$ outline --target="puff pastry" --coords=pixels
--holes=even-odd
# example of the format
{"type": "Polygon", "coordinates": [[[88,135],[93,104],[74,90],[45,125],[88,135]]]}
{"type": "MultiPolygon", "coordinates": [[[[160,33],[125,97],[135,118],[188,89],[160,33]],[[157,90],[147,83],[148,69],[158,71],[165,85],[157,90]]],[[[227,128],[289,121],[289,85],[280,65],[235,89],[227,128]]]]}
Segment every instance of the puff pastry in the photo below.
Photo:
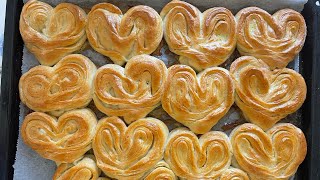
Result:
{"type": "Polygon", "coordinates": [[[168,128],[162,121],[152,118],[145,118],[137,120],[127,127],[121,119],[117,117],[108,117],[100,120],[97,126],[97,130],[93,142],[93,147],[94,153],[97,159],[97,165],[108,177],[119,179],[138,179],[142,177],[151,169],[163,158],[163,154],[168,134],[168,128]]]}
{"type": "Polygon", "coordinates": [[[86,156],[79,160],[72,163],[64,163],[59,165],[53,177],[53,180],[97,180],[100,174],[100,171],[97,166],[95,161],[94,156],[86,156]]]}
{"type": "Polygon", "coordinates": [[[236,89],[236,95],[235,102],[242,111],[246,119],[265,130],[270,128],[277,122],[288,115],[298,110],[302,105],[306,97],[306,85],[303,77],[298,73],[293,70],[285,68],[281,69],[271,70],[268,65],[261,60],[250,56],[244,56],[239,58],[231,64],[230,72],[235,81],[236,89]]]}
{"type": "Polygon", "coordinates": [[[92,100],[93,92],[92,84],[96,69],[95,65],[90,60],[84,56],[79,54],[73,54],[65,57],[53,67],[41,66],[43,65],[37,66],[31,69],[20,78],[19,87],[20,97],[21,101],[34,111],[50,112],[56,115],[61,114],[61,112],[70,110],[72,109],[85,107],[92,100]]]}
{"type": "Polygon", "coordinates": [[[33,53],[41,64],[51,66],[55,64],[65,56],[72,53],[80,50],[83,46],[86,40],[85,25],[86,27],[86,13],[78,6],[68,3],[62,3],[54,8],[48,4],[35,0],[29,0],[23,7],[20,18],[20,32],[26,46],[32,54],[33,53]]]}
{"type": "Polygon", "coordinates": [[[164,86],[167,76],[167,69],[164,63],[160,60],[154,57],[147,55],[139,55],[130,59],[124,68],[118,65],[112,64],[108,64],[98,69],[97,73],[94,80],[94,97],[93,97],[96,107],[101,111],[109,116],[119,116],[124,117],[125,122],[130,123],[140,118],[144,117],[155,108],[160,105],[161,98],[164,86]]]}
{"type": "Polygon", "coordinates": [[[56,118],[41,112],[34,112],[26,116],[23,122],[21,129],[21,134],[24,142],[43,157],[60,163],[71,163],[83,156],[87,151],[91,149],[91,144],[95,133],[95,129],[97,122],[96,116],[91,110],[87,109],[80,109],[66,112],[62,116],[57,119],[56,118]]]}
{"type": "Polygon", "coordinates": [[[170,168],[168,164],[164,161],[159,161],[154,168],[148,173],[147,174],[143,179],[146,180],[176,180],[177,178],[173,171],[170,168]]]}
{"type": "Polygon", "coordinates": [[[122,65],[128,60],[134,56],[142,54],[151,54],[159,45],[163,36],[162,19],[156,11],[150,7],[141,5],[133,7],[130,9],[123,15],[119,8],[109,3],[101,3],[94,6],[93,7],[88,15],[88,24],[86,30],[89,42],[96,51],[110,58],[115,64],[122,65]]]}
{"type": "Polygon", "coordinates": [[[222,177],[221,175],[220,180],[249,180],[248,174],[243,171],[239,169],[235,168],[231,168],[233,167],[230,168],[223,172],[222,177]]]}
{"type": "Polygon", "coordinates": [[[224,133],[216,131],[212,131],[207,133],[203,135],[199,138],[192,132],[184,128],[177,128],[170,133],[166,147],[164,158],[171,168],[176,175],[183,179],[217,179],[227,169],[228,169],[231,163],[232,150],[230,142],[228,136],[224,133]]]}
{"type": "Polygon", "coordinates": [[[233,81],[228,71],[222,68],[216,67],[209,68],[205,70],[197,75],[193,69],[185,65],[172,65],[168,71],[168,77],[162,99],[162,107],[167,113],[177,121],[188,127],[194,132],[200,134],[208,132],[228,111],[234,102],[234,88],[233,81]]]}
{"type": "Polygon", "coordinates": [[[300,13],[290,9],[281,9],[271,16],[268,12],[256,7],[248,7],[238,12],[236,16],[237,22],[237,48],[241,55],[249,55],[261,59],[273,69],[278,68],[285,68],[289,62],[293,60],[295,56],[299,53],[303,46],[305,41],[307,30],[304,18],[300,13]]]}
{"type": "Polygon", "coordinates": [[[279,123],[266,132],[265,132],[256,125],[247,123],[240,126],[233,130],[230,136],[235,158],[232,164],[239,167],[248,173],[251,179],[287,179],[295,173],[298,167],[303,161],[307,152],[307,146],[305,136],[301,130],[293,125],[288,123],[279,123]]]}
{"type": "Polygon", "coordinates": [[[171,51],[179,55],[180,55],[179,61],[183,64],[189,65],[198,71],[214,66],[218,66],[227,60],[234,50],[236,45],[236,23],[235,18],[231,12],[227,9],[222,7],[217,7],[209,9],[202,13],[195,7],[187,2],[174,0],[167,4],[162,10],[160,14],[163,20],[164,28],[164,37],[171,51]]]}

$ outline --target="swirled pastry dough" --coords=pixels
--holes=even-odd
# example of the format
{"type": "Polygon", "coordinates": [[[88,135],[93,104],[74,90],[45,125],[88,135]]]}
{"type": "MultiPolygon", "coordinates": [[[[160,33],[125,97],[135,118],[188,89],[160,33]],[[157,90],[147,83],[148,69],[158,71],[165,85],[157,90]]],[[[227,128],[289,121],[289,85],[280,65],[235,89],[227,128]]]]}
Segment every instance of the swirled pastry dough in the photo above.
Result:
{"type": "Polygon", "coordinates": [[[55,64],[65,56],[72,53],[80,50],[83,46],[86,40],[85,25],[86,27],[86,13],[78,6],[68,3],[62,3],[53,8],[48,4],[35,0],[29,0],[23,7],[20,18],[20,32],[26,46],[36,57],[41,64],[51,66],[55,64]]]}
{"type": "Polygon", "coordinates": [[[234,51],[236,44],[236,22],[234,16],[228,9],[220,7],[211,8],[202,13],[195,7],[187,2],[174,0],[167,4],[162,10],[160,14],[163,19],[164,27],[164,37],[171,51],[179,55],[180,55],[179,61],[183,64],[189,65],[198,71],[214,66],[217,66],[225,62],[234,51]]]}
{"type": "Polygon", "coordinates": [[[123,179],[138,179],[142,177],[151,169],[163,158],[163,154],[168,134],[168,128],[162,121],[152,118],[148,118],[140,119],[134,122],[127,127],[121,119],[117,117],[109,117],[100,120],[97,126],[97,130],[93,142],[93,147],[94,153],[97,159],[97,165],[106,175],[112,178],[123,179]]]}
{"type": "Polygon", "coordinates": [[[177,178],[173,171],[172,171],[167,163],[163,161],[159,161],[156,166],[148,173],[147,174],[143,179],[146,180],[176,180],[177,178]]]}
{"type": "Polygon", "coordinates": [[[137,119],[145,117],[150,112],[160,104],[162,93],[163,93],[164,83],[167,77],[167,69],[164,63],[158,59],[148,55],[139,55],[130,59],[124,68],[118,65],[112,64],[108,64],[98,69],[97,73],[94,80],[94,97],[93,97],[96,107],[101,111],[109,116],[122,116],[127,123],[130,123],[137,119]]]}
{"type": "Polygon", "coordinates": [[[233,81],[228,71],[222,68],[216,67],[209,68],[205,70],[197,75],[193,69],[185,65],[172,65],[168,71],[168,77],[162,99],[162,107],[169,115],[179,122],[190,128],[193,132],[201,134],[208,132],[228,111],[234,102],[234,88],[233,81]]]}
{"type": "Polygon", "coordinates": [[[128,60],[134,56],[142,54],[151,54],[159,45],[163,36],[162,19],[156,11],[150,7],[141,5],[131,8],[123,15],[119,8],[109,3],[101,3],[94,6],[93,7],[88,15],[88,24],[86,30],[89,42],[96,51],[110,58],[115,64],[122,65],[128,60]]]}
{"type": "Polygon", "coordinates": [[[293,60],[295,56],[299,53],[303,46],[305,41],[307,31],[305,21],[301,14],[291,9],[281,9],[271,16],[268,12],[256,7],[248,7],[238,12],[236,16],[237,22],[237,48],[241,55],[249,55],[261,59],[273,69],[278,68],[285,68],[289,62],[293,60]]]}
{"type": "Polygon", "coordinates": [[[228,136],[224,133],[216,131],[212,131],[207,133],[203,135],[199,138],[192,132],[184,128],[177,128],[170,133],[169,136],[164,156],[165,161],[169,164],[173,171],[176,175],[183,179],[217,179],[227,169],[228,169],[231,163],[232,150],[230,142],[228,136]]]}
{"type": "Polygon", "coordinates": [[[223,172],[222,177],[221,175],[220,180],[249,180],[248,174],[243,171],[239,169],[235,168],[231,168],[233,167],[230,168],[223,172]]]}
{"type": "Polygon", "coordinates": [[[293,125],[288,123],[279,123],[266,132],[265,132],[256,125],[247,123],[240,126],[233,130],[230,136],[231,141],[234,153],[235,160],[232,164],[238,166],[249,174],[250,179],[289,179],[290,176],[294,175],[298,167],[303,161],[307,152],[307,146],[305,136],[301,130],[293,125]]]}
{"type": "Polygon", "coordinates": [[[34,112],[26,116],[23,122],[21,129],[21,134],[24,142],[43,157],[60,163],[71,163],[83,156],[87,151],[91,149],[91,143],[94,136],[97,120],[95,114],[91,110],[87,109],[81,109],[69,111],[65,113],[57,119],[44,113],[38,112],[34,112]]]}
{"type": "Polygon", "coordinates": [[[302,105],[306,97],[306,85],[303,77],[298,73],[293,70],[285,68],[283,69],[270,70],[269,66],[261,60],[255,58],[251,56],[243,56],[233,62],[230,68],[230,72],[235,81],[236,89],[236,95],[235,102],[242,111],[246,119],[255,124],[256,124],[265,130],[270,128],[277,122],[288,115],[298,110],[302,105]]]}
{"type": "Polygon", "coordinates": [[[53,180],[97,180],[100,174],[100,170],[98,168],[94,159],[94,156],[86,156],[79,160],[72,163],[64,163],[59,165],[53,177],[53,180]]]}
{"type": "Polygon", "coordinates": [[[31,69],[20,78],[19,87],[20,97],[21,101],[34,111],[51,112],[54,114],[58,113],[52,111],[67,111],[72,109],[85,107],[92,100],[93,92],[92,84],[96,69],[95,65],[90,60],[84,56],[79,54],[73,54],[65,57],[53,67],[41,66],[43,65],[37,66],[31,69]]]}

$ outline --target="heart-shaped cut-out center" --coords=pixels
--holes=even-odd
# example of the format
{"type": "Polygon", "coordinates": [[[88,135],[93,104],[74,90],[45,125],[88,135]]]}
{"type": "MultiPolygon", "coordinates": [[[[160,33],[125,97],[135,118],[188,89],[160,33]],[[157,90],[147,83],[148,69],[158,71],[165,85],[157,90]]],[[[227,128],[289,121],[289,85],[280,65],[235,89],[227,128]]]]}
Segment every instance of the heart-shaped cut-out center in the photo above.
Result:
{"type": "Polygon", "coordinates": [[[230,166],[232,153],[231,145],[227,136],[227,135],[221,132],[209,132],[201,136],[200,139],[193,133],[183,128],[178,128],[170,133],[166,148],[165,153],[164,159],[169,165],[175,173],[178,176],[185,179],[215,179],[220,177],[221,173],[225,171],[230,166]]]}
{"type": "Polygon", "coordinates": [[[190,66],[199,71],[213,66],[217,66],[223,63],[232,53],[235,48],[236,42],[236,23],[233,14],[227,9],[219,7],[209,9],[202,13],[195,7],[187,2],[179,1],[172,1],[163,8],[160,15],[163,19],[164,25],[164,37],[171,51],[181,56],[180,57],[179,61],[184,64],[190,65],[190,66]]]}
{"type": "Polygon", "coordinates": [[[242,56],[231,64],[230,72],[235,81],[237,94],[235,99],[236,103],[243,112],[245,117],[253,123],[264,129],[269,129],[277,122],[288,115],[298,110],[303,103],[306,97],[306,85],[304,79],[300,74],[290,69],[285,68],[280,70],[270,70],[269,66],[260,60],[250,56],[242,56]]]}
{"type": "Polygon", "coordinates": [[[233,148],[235,160],[234,165],[239,166],[249,174],[250,178],[255,179],[287,179],[294,174],[299,166],[305,158],[307,150],[307,146],[305,137],[301,130],[293,125],[288,123],[281,123],[276,125],[266,132],[265,132],[256,125],[247,123],[236,128],[230,135],[231,141],[233,148]]]}
{"type": "Polygon", "coordinates": [[[137,179],[141,177],[157,164],[158,161],[162,159],[164,150],[165,143],[167,139],[168,129],[164,123],[159,120],[152,118],[147,118],[138,120],[131,124],[130,126],[126,127],[125,123],[120,119],[116,117],[112,117],[108,118],[105,118],[99,121],[95,137],[93,143],[93,148],[97,161],[98,166],[104,173],[110,177],[119,179],[128,178],[137,179]]]}

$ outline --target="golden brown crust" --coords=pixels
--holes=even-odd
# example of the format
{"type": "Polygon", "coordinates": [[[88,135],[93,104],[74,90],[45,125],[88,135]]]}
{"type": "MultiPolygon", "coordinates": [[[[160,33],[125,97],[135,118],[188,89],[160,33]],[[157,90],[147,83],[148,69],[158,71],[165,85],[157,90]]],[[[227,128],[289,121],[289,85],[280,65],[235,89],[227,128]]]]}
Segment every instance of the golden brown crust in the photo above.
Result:
{"type": "Polygon", "coordinates": [[[237,48],[241,55],[249,55],[261,59],[273,69],[278,68],[285,68],[289,62],[293,60],[295,56],[299,53],[303,46],[305,41],[307,31],[305,21],[301,14],[291,9],[281,9],[271,16],[268,12],[256,7],[248,7],[238,12],[236,16],[237,22],[237,48]]]}
{"type": "Polygon", "coordinates": [[[101,111],[109,116],[119,116],[124,117],[125,122],[130,123],[140,118],[144,117],[155,108],[160,105],[161,97],[163,93],[164,83],[167,77],[167,69],[164,63],[160,60],[154,57],[147,55],[139,55],[130,59],[124,68],[118,65],[112,64],[108,64],[98,69],[97,73],[94,80],[94,97],[93,97],[96,107],[101,111]]]}
{"type": "Polygon", "coordinates": [[[97,130],[93,142],[93,147],[94,153],[97,159],[97,165],[106,175],[112,178],[123,179],[137,179],[142,177],[151,169],[163,158],[163,154],[168,134],[168,128],[162,121],[152,118],[145,118],[137,120],[127,127],[121,119],[117,117],[108,117],[100,120],[97,126],[97,130]]]}
{"type": "Polygon", "coordinates": [[[236,44],[236,22],[234,16],[228,9],[220,7],[211,8],[202,13],[195,7],[187,2],[174,0],[167,4],[162,10],[160,14],[163,19],[164,27],[164,37],[171,51],[179,55],[180,55],[179,61],[183,64],[189,65],[198,71],[214,66],[217,66],[223,63],[234,51],[236,44]]]}
{"type": "Polygon", "coordinates": [[[134,56],[142,54],[151,54],[159,45],[163,36],[162,20],[158,13],[153,9],[151,7],[139,5],[130,9],[123,15],[119,8],[109,3],[101,3],[94,6],[93,7],[88,15],[88,24],[86,30],[89,42],[96,51],[110,58],[115,64],[122,65],[127,61],[134,56]]]}
{"type": "Polygon", "coordinates": [[[230,168],[223,172],[220,178],[220,180],[249,180],[249,178],[247,174],[248,173],[246,173],[240,169],[230,167],[230,168]]]}
{"type": "Polygon", "coordinates": [[[164,161],[159,161],[154,168],[150,170],[151,171],[147,173],[147,175],[142,179],[147,180],[176,180],[177,178],[173,171],[170,168],[168,164],[164,161]]]}
{"type": "Polygon", "coordinates": [[[234,102],[234,88],[233,81],[228,71],[222,68],[216,67],[209,68],[205,70],[197,75],[193,69],[185,65],[172,65],[168,71],[168,78],[164,90],[165,88],[162,98],[162,107],[169,115],[179,122],[190,128],[193,132],[201,134],[208,132],[228,111],[234,102]]]}
{"type": "Polygon", "coordinates": [[[270,70],[269,66],[262,61],[251,56],[243,56],[233,62],[230,68],[230,72],[234,80],[236,88],[236,95],[235,102],[242,111],[246,119],[265,130],[270,128],[277,122],[288,115],[298,110],[302,105],[306,97],[306,92],[307,88],[303,77],[298,73],[293,70],[285,68],[278,70],[270,70]]]}
{"type": "Polygon", "coordinates": [[[172,131],[169,136],[164,156],[165,161],[167,162],[175,174],[181,178],[186,179],[217,179],[227,169],[228,169],[231,163],[232,150],[231,145],[229,139],[225,133],[216,131],[212,131],[207,133],[203,135],[199,138],[192,132],[184,128],[179,128],[172,131]]]}
{"type": "Polygon", "coordinates": [[[83,156],[87,151],[91,149],[91,143],[94,136],[97,120],[95,114],[91,110],[87,109],[80,109],[78,110],[74,110],[64,113],[59,119],[40,112],[34,112],[26,116],[23,122],[21,129],[21,134],[24,142],[43,157],[60,163],[71,163],[83,156]]]}
{"type": "Polygon", "coordinates": [[[233,130],[230,137],[236,162],[235,164],[248,173],[251,179],[288,179],[293,175],[294,175],[298,167],[303,161],[307,152],[307,146],[305,136],[301,130],[293,125],[288,123],[279,123],[266,132],[265,132],[256,125],[247,123],[240,126],[233,130]]]}
{"type": "Polygon", "coordinates": [[[86,27],[86,13],[79,7],[73,4],[67,3],[60,3],[57,7],[53,8],[48,4],[35,0],[29,0],[23,7],[20,18],[20,32],[26,46],[36,57],[41,64],[51,66],[55,64],[65,56],[72,53],[80,50],[84,44],[86,40],[85,25],[86,27]]]}
{"type": "Polygon", "coordinates": [[[54,66],[53,67],[49,67],[41,65],[35,67],[31,69],[20,78],[19,86],[20,100],[31,109],[35,111],[47,112],[60,111],[67,111],[72,109],[85,107],[92,100],[93,92],[92,84],[96,69],[95,65],[90,60],[84,56],[79,54],[73,54],[65,57],[54,66]]]}
{"type": "Polygon", "coordinates": [[[73,162],[74,163],[64,163],[59,165],[53,177],[53,180],[97,180],[100,174],[100,170],[98,168],[94,159],[94,156],[86,156],[81,159],[81,160],[73,162]]]}

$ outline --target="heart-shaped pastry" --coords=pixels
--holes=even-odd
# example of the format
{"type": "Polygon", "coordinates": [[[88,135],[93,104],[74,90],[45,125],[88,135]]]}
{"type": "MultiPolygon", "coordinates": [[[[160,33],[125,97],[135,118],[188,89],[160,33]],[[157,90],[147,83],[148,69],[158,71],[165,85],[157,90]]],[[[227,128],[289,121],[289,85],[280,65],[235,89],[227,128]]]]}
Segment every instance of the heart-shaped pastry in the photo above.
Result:
{"type": "Polygon", "coordinates": [[[307,31],[305,21],[301,14],[291,9],[281,9],[271,16],[268,12],[256,7],[248,7],[238,12],[236,16],[237,22],[237,48],[241,55],[248,55],[253,56],[262,60],[272,68],[270,69],[281,68],[285,68],[289,62],[293,60],[296,55],[301,51],[305,41],[307,31]]]}
{"type": "Polygon", "coordinates": [[[34,112],[26,116],[23,122],[21,129],[21,134],[24,142],[43,157],[60,163],[71,163],[83,156],[87,151],[91,149],[91,143],[95,133],[95,129],[97,122],[96,116],[91,110],[87,109],[81,109],[69,111],[65,113],[57,119],[56,118],[41,112],[34,112]]]}
{"type": "Polygon", "coordinates": [[[133,7],[130,9],[123,15],[119,8],[109,3],[101,3],[92,7],[91,11],[88,15],[88,22],[86,30],[89,42],[96,51],[110,58],[115,64],[122,65],[127,61],[134,56],[142,54],[150,54],[156,50],[162,39],[163,35],[162,19],[156,11],[150,7],[141,5],[133,7]]]}
{"type": "Polygon", "coordinates": [[[219,180],[249,180],[249,178],[247,174],[248,173],[246,173],[240,169],[235,168],[231,167],[230,168],[223,172],[219,180]]]}
{"type": "Polygon", "coordinates": [[[65,57],[53,67],[49,67],[41,65],[35,67],[31,69],[26,73],[21,76],[19,84],[20,100],[34,111],[50,112],[56,115],[61,113],[59,112],[67,111],[72,109],[85,107],[92,100],[93,90],[92,85],[94,76],[96,71],[96,67],[89,59],[82,55],[78,54],[73,54],[65,57]]]}
{"type": "Polygon", "coordinates": [[[235,102],[242,111],[246,119],[265,130],[270,128],[277,122],[288,115],[298,110],[302,105],[306,97],[306,92],[307,88],[303,77],[298,73],[293,70],[285,68],[281,69],[271,70],[269,66],[261,60],[255,58],[251,56],[243,56],[234,61],[231,65],[230,72],[235,81],[236,89],[236,95],[235,102]]]}
{"type": "Polygon", "coordinates": [[[228,9],[220,7],[211,8],[202,13],[195,6],[183,1],[170,1],[162,10],[160,14],[163,20],[164,28],[164,37],[171,51],[179,55],[180,55],[179,61],[183,64],[189,65],[198,71],[214,66],[218,66],[226,61],[234,51],[236,44],[236,23],[235,18],[231,12],[228,9]]]}
{"type": "Polygon", "coordinates": [[[119,179],[138,179],[142,177],[162,159],[166,141],[169,132],[167,126],[160,120],[152,118],[146,118],[137,120],[127,127],[121,119],[117,117],[109,117],[100,120],[97,126],[97,130],[93,142],[93,147],[94,153],[97,159],[97,165],[108,177],[119,179]]]}
{"type": "Polygon", "coordinates": [[[299,166],[303,161],[307,152],[307,146],[305,136],[301,130],[293,125],[288,123],[279,123],[266,132],[254,124],[247,123],[237,127],[237,128],[232,131],[230,137],[235,159],[232,164],[239,167],[248,173],[251,179],[288,179],[293,175],[294,175],[299,166]]]}
{"type": "Polygon", "coordinates": [[[142,179],[147,180],[176,180],[177,178],[173,171],[170,168],[168,164],[164,161],[159,161],[154,168],[150,170],[150,172],[142,179]]]}
{"type": "Polygon", "coordinates": [[[194,132],[200,134],[208,132],[228,111],[234,102],[234,88],[233,81],[227,70],[219,67],[208,68],[197,75],[193,69],[185,65],[173,65],[168,70],[168,77],[162,98],[162,107],[167,113],[177,121],[188,127],[194,132]]]}
{"type": "Polygon", "coordinates": [[[53,180],[97,180],[100,174],[100,170],[98,168],[94,159],[94,156],[90,156],[88,155],[79,160],[72,163],[64,163],[59,165],[53,177],[53,180]]]}
{"type": "Polygon", "coordinates": [[[32,54],[33,53],[41,64],[51,66],[55,64],[65,56],[72,53],[80,50],[83,46],[86,40],[85,25],[86,27],[86,13],[79,7],[73,4],[67,3],[62,3],[53,9],[49,4],[35,0],[29,0],[23,7],[20,18],[20,32],[26,46],[32,54]]]}
{"type": "Polygon", "coordinates": [[[147,55],[139,55],[130,59],[124,68],[118,65],[112,64],[108,64],[99,68],[94,80],[94,97],[93,97],[96,107],[101,111],[109,116],[119,116],[124,117],[125,122],[130,123],[140,118],[144,117],[155,108],[160,105],[161,98],[164,86],[167,76],[167,69],[164,63],[160,60],[154,57],[147,55]]]}
{"type": "Polygon", "coordinates": [[[212,131],[207,133],[203,135],[199,138],[192,132],[184,128],[177,128],[170,133],[166,147],[164,158],[171,168],[176,175],[183,179],[217,179],[227,169],[228,169],[231,163],[232,150],[230,142],[228,137],[225,133],[216,131],[212,131]]]}

